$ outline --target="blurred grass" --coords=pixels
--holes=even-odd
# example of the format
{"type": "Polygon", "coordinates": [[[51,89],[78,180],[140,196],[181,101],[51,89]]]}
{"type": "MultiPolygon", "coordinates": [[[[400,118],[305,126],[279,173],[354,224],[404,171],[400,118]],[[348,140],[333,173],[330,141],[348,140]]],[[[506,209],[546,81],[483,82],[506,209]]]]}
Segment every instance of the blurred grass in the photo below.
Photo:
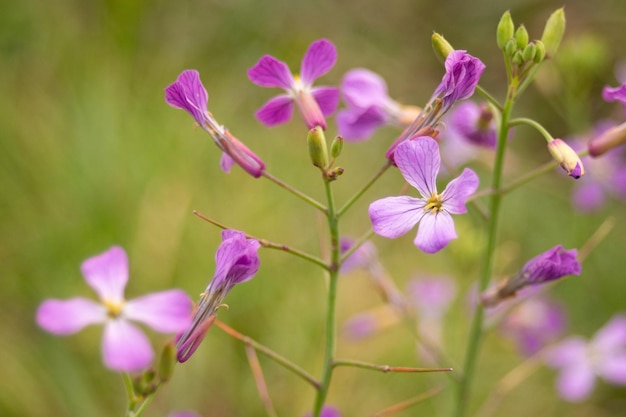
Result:
{"type": "MultiPolygon", "coordinates": [[[[439,3],[399,0],[393,2],[219,1],[74,1],[42,2],[28,0],[2,3],[0,17],[0,211],[1,343],[0,416],[121,415],[125,404],[121,379],[101,366],[98,328],[63,339],[43,333],[34,324],[34,310],[45,297],[91,296],[78,270],[82,260],[118,243],[129,252],[132,272],[127,297],[176,286],[198,295],[212,276],[219,231],[190,214],[194,208],[231,226],[262,237],[318,253],[321,223],[314,210],[264,180],[253,180],[236,167],[229,176],[219,170],[217,149],[184,112],[171,109],[163,102],[163,90],[184,68],[197,68],[210,94],[210,107],[215,116],[263,158],[271,172],[321,199],[323,195],[316,171],[308,169],[303,127],[297,118],[286,126],[265,130],[254,120],[253,111],[275,92],[257,88],[247,80],[246,71],[264,53],[274,54],[296,68],[309,42],[326,36],[336,43],[340,61],[322,83],[338,84],[343,73],[356,65],[374,69],[388,80],[390,93],[403,102],[421,104],[430,96],[443,71],[430,49],[431,31],[441,32],[455,47],[469,50],[487,63],[484,85],[498,95],[503,92],[501,60],[493,40],[498,17],[509,7],[516,23],[524,22],[534,38],[539,37],[546,17],[563,2],[518,0],[499,5],[488,0],[439,3]]],[[[567,191],[572,185],[562,176],[554,173],[506,199],[500,239],[502,243],[496,274],[505,276],[530,257],[558,243],[579,248],[608,215],[616,216],[616,228],[585,262],[583,275],[561,282],[553,292],[568,308],[572,332],[589,336],[615,312],[624,308],[623,249],[626,245],[623,204],[615,202],[595,217],[572,213],[567,191]]],[[[321,365],[325,284],[318,271],[303,261],[264,249],[260,274],[227,297],[232,308],[220,318],[317,374],[321,365]]],[[[163,416],[176,409],[195,409],[204,416],[252,416],[264,414],[241,345],[215,329],[189,363],[179,367],[174,379],[157,397],[146,416],[163,416]]],[[[611,68],[623,55],[626,4],[619,1],[566,1],[567,35],[576,51],[576,36],[591,32],[605,42],[605,54],[597,58],[601,70],[582,99],[549,106],[534,89],[521,102],[517,113],[535,117],[560,137],[572,126],[585,130],[595,118],[622,111],[599,101],[599,88],[606,83],[615,84],[611,68]],[[560,118],[559,111],[572,102],[585,103],[575,120],[560,118]]],[[[467,234],[438,255],[427,256],[412,248],[410,235],[394,241],[376,239],[381,255],[401,288],[414,272],[454,275],[464,291],[476,280],[481,258],[481,221],[466,215],[456,225],[467,234]]],[[[389,375],[339,368],[328,400],[349,416],[365,415],[449,381],[442,375],[389,375]]],[[[624,407],[623,392],[601,383],[590,401],[578,407],[560,402],[553,391],[554,373],[543,368],[511,394],[498,411],[503,415],[617,416],[624,407]]],[[[417,365],[411,337],[399,327],[359,343],[340,339],[339,356],[380,363],[417,365]]],[[[373,166],[378,167],[395,131],[384,128],[376,141],[347,145],[341,162],[347,172],[335,186],[342,202],[373,166]]],[[[312,404],[312,390],[288,372],[261,358],[271,394],[280,415],[303,415],[312,404]]],[[[483,399],[502,375],[520,361],[511,345],[494,335],[486,337],[475,394],[483,399]]],[[[339,300],[340,322],[358,311],[381,304],[364,276],[356,274],[341,281],[339,300]]],[[[365,208],[368,200],[395,193],[402,181],[396,171],[383,178],[354,209],[343,230],[358,237],[368,226],[365,208]]],[[[520,130],[513,145],[517,160],[509,179],[549,158],[535,132],[520,130]]],[[[447,333],[451,355],[461,363],[467,330],[466,312],[462,295],[449,317],[447,333]]],[[[433,415],[450,407],[447,393],[400,415],[433,415]]]]}

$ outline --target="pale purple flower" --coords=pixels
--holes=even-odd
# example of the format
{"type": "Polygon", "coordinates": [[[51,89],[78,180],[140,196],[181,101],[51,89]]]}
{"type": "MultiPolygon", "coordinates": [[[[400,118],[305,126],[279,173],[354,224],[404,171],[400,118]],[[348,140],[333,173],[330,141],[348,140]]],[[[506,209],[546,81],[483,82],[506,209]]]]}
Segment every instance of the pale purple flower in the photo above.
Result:
{"type": "Polygon", "coordinates": [[[386,305],[358,313],[345,322],[343,329],[345,336],[352,340],[360,340],[371,336],[386,328],[390,327],[399,322],[400,317],[394,305],[386,304],[386,305]]]}
{"type": "Polygon", "coordinates": [[[520,352],[526,356],[530,356],[560,337],[565,329],[566,323],[565,312],[561,306],[545,297],[538,296],[527,299],[510,309],[500,325],[502,333],[514,340],[520,352]]]}
{"type": "Polygon", "coordinates": [[[180,412],[175,412],[170,414],[168,417],[201,417],[200,415],[192,411],[178,411],[180,412]]]}
{"type": "Polygon", "coordinates": [[[568,275],[579,275],[581,272],[581,265],[577,258],[577,249],[565,250],[560,244],[535,257],[528,261],[517,274],[495,287],[484,292],[481,297],[483,304],[487,306],[495,306],[503,300],[510,297],[515,296],[516,292],[523,288],[528,286],[537,285],[552,281],[568,275]]]}
{"type": "Polygon", "coordinates": [[[376,129],[385,125],[394,125],[406,127],[419,115],[420,109],[413,106],[403,106],[389,97],[387,91],[387,86],[383,78],[374,72],[361,68],[350,70],[344,77],[341,86],[341,92],[343,100],[346,104],[347,108],[339,111],[337,115],[337,122],[339,134],[348,141],[359,141],[367,139],[373,134],[376,129]]]}
{"type": "Polygon", "coordinates": [[[165,100],[170,106],[187,111],[196,121],[201,128],[210,134],[216,144],[223,152],[220,165],[225,172],[229,172],[232,165],[236,163],[252,176],[256,178],[260,177],[265,169],[265,165],[261,159],[235,137],[223,126],[219,124],[208,110],[208,94],[202,83],[197,70],[185,70],[178,76],[177,80],[165,89],[165,100]]]}
{"type": "Polygon", "coordinates": [[[624,107],[625,114],[626,112],[626,83],[625,83],[617,87],[613,87],[605,86],[602,92],[602,96],[604,100],[609,102],[616,101],[621,103],[624,107]]]}
{"type": "Polygon", "coordinates": [[[385,156],[394,162],[394,152],[399,143],[417,136],[432,135],[429,131],[435,128],[441,117],[458,101],[466,99],[472,96],[478,83],[485,66],[480,59],[474,57],[463,50],[455,50],[446,57],[445,66],[446,71],[440,83],[422,112],[403,132],[387,151],[385,156]]]}
{"type": "Polygon", "coordinates": [[[408,282],[407,287],[409,298],[415,307],[419,316],[423,318],[425,317],[440,318],[443,316],[456,296],[457,289],[455,281],[446,276],[437,276],[435,277],[414,278],[408,282]]]}
{"type": "Polygon", "coordinates": [[[440,156],[437,142],[429,137],[419,137],[402,143],[395,150],[395,161],[403,176],[410,184],[418,190],[422,197],[418,198],[407,196],[390,197],[374,201],[369,208],[369,213],[375,233],[388,238],[396,238],[408,232],[418,223],[420,223],[414,244],[426,253],[434,253],[444,248],[449,242],[457,237],[451,214],[461,214],[466,212],[465,201],[477,189],[479,181],[478,176],[470,169],[464,169],[460,176],[451,181],[440,195],[437,191],[436,179],[440,166],[440,156]]]}
{"type": "Polygon", "coordinates": [[[591,340],[587,341],[581,337],[571,337],[551,348],[545,354],[544,359],[549,366],[560,370],[556,383],[556,388],[560,395],[567,401],[576,402],[586,399],[593,391],[596,377],[601,377],[609,383],[622,386],[626,386],[626,314],[617,314],[603,328],[599,329],[591,340]]]}
{"type": "Polygon", "coordinates": [[[260,263],[258,252],[261,243],[254,239],[247,239],[243,232],[232,230],[223,230],[222,235],[222,241],[216,253],[216,270],[213,278],[202,295],[191,324],[180,337],[177,344],[177,358],[179,362],[184,362],[190,358],[199,345],[213,321],[216,313],[224,298],[231,290],[237,284],[250,280],[257,273],[260,263]]]}
{"type": "Polygon", "coordinates": [[[314,81],[328,72],[335,64],[337,57],[336,49],[332,42],[321,38],[310,45],[302,61],[300,75],[292,75],[287,64],[269,55],[262,56],[255,66],[248,70],[248,77],[253,83],[262,87],[275,87],[282,88],[287,93],[272,98],[261,107],[256,113],[257,118],[265,125],[272,126],[287,122],[292,117],[294,103],[297,105],[308,129],[312,129],[317,126],[327,129],[324,116],[328,116],[335,111],[339,98],[338,88],[332,87],[313,87],[314,81]]]}
{"type": "Polygon", "coordinates": [[[497,138],[496,126],[493,113],[486,103],[480,105],[472,101],[468,101],[458,105],[449,115],[447,119],[446,140],[449,135],[456,136],[471,144],[493,149],[496,146],[497,138]]]}
{"type": "MultiPolygon", "coordinates": [[[[378,262],[378,257],[376,248],[372,242],[368,240],[365,242],[348,257],[343,263],[340,269],[341,274],[347,274],[357,269],[367,269],[371,268],[373,264],[378,262]]],[[[354,239],[344,237],[340,239],[340,251],[342,254],[348,251],[355,243],[354,239]]]]}
{"type": "MultiPolygon", "coordinates": [[[[320,415],[320,417],[341,417],[340,411],[331,406],[325,405],[322,409],[320,415]]],[[[311,417],[313,413],[309,413],[304,416],[305,417],[311,417]]]]}
{"type": "Polygon", "coordinates": [[[91,324],[104,324],[103,349],[104,364],[110,369],[127,372],[143,370],[150,365],[154,355],[149,341],[142,331],[130,322],[140,322],[159,332],[166,333],[176,333],[185,329],[190,323],[192,302],[182,290],[171,290],[154,293],[128,301],[124,300],[124,291],[128,278],[128,259],[123,249],[115,246],[105,252],[84,261],[81,269],[87,283],[98,295],[100,303],[83,298],[74,298],[66,300],[48,299],[39,306],[36,317],[38,325],[47,331],[60,335],[72,334],[91,324]]]}

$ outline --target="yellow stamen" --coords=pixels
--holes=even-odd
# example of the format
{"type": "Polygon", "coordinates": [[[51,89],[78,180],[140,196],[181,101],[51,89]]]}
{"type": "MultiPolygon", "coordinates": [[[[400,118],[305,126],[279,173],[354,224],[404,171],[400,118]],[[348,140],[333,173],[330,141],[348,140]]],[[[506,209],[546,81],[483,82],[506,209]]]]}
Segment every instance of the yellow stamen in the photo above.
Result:
{"type": "Polygon", "coordinates": [[[424,210],[427,211],[437,213],[443,210],[442,206],[443,204],[441,195],[437,194],[437,192],[433,192],[429,198],[427,199],[427,203],[424,207],[424,210]]]}
{"type": "Polygon", "coordinates": [[[107,311],[107,313],[108,317],[112,319],[116,318],[120,316],[123,310],[123,301],[121,302],[116,302],[108,300],[105,300],[103,303],[107,311]]]}

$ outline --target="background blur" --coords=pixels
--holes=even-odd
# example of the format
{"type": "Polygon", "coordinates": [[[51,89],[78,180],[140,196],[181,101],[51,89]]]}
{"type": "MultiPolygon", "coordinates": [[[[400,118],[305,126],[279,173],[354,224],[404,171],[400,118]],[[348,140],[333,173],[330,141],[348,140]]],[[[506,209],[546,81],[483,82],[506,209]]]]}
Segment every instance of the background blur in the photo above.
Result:
{"type": "MultiPolygon", "coordinates": [[[[219,150],[186,113],[166,106],[162,91],[184,68],[197,68],[210,95],[209,106],[215,117],[267,162],[269,171],[322,200],[323,194],[317,172],[308,165],[303,124],[297,116],[286,125],[267,130],[256,121],[252,113],[278,90],[264,90],[249,83],[245,72],[264,54],[272,54],[296,69],[310,42],[326,36],[337,45],[338,64],[319,84],[337,85],[346,71],[354,67],[372,68],[388,80],[390,94],[403,103],[425,104],[444,72],[430,49],[431,32],[440,32],[458,49],[466,49],[488,65],[481,84],[500,99],[504,90],[502,60],[495,44],[495,28],[501,13],[510,8],[516,24],[524,22],[533,40],[540,37],[546,18],[565,3],[568,24],[562,60],[542,68],[540,89],[530,88],[514,114],[534,117],[558,137],[585,132],[600,118],[624,119],[621,105],[604,103],[599,96],[603,84],[617,85],[615,66],[626,57],[626,3],[620,0],[578,1],[537,0],[428,2],[419,0],[319,2],[297,1],[77,1],[2,1],[0,8],[0,293],[0,416],[121,416],[126,403],[121,378],[101,365],[99,327],[63,339],[43,332],[34,323],[34,311],[44,298],[94,297],[78,271],[81,261],[118,243],[129,252],[131,275],[127,298],[178,286],[196,298],[211,278],[221,231],[190,214],[193,209],[248,233],[319,254],[323,222],[310,207],[263,179],[254,180],[237,167],[228,176],[219,169],[219,150]]],[[[556,170],[506,198],[496,270],[499,277],[512,273],[529,258],[561,242],[566,248],[580,247],[607,216],[614,216],[617,226],[584,262],[583,275],[563,281],[550,291],[569,311],[569,332],[589,337],[625,304],[624,255],[626,240],[623,202],[612,201],[594,216],[572,212],[569,198],[573,182],[556,170]]],[[[231,310],[220,310],[220,319],[319,375],[321,369],[325,282],[320,272],[307,263],[276,251],[263,250],[261,272],[251,281],[234,289],[226,300],[231,310]]],[[[214,328],[192,360],[176,369],[175,377],[157,396],[145,416],[161,417],[175,410],[190,409],[207,416],[264,416],[242,345],[214,328]]],[[[465,293],[477,279],[482,248],[481,222],[472,215],[458,218],[459,239],[439,254],[429,257],[412,246],[413,232],[398,240],[373,239],[386,266],[402,290],[411,277],[422,274],[447,274],[456,278],[461,294],[447,318],[446,338],[453,361],[461,362],[468,328],[465,293]]],[[[396,375],[344,368],[337,370],[329,399],[346,416],[366,415],[450,381],[443,375],[396,375]]],[[[600,381],[591,399],[578,406],[560,401],[554,390],[555,371],[542,367],[505,398],[496,415],[623,416],[625,391],[600,381]]],[[[421,366],[406,328],[397,327],[360,342],[339,338],[339,356],[383,364],[421,366]]],[[[383,162],[383,153],[398,131],[385,127],[372,141],[346,145],[340,164],[347,170],[335,186],[341,203],[383,162]]],[[[271,395],[280,416],[299,416],[309,411],[314,397],[308,385],[261,356],[271,395]]],[[[478,406],[505,372],[522,361],[514,346],[494,332],[487,335],[479,366],[474,405],[478,406]]],[[[357,272],[340,281],[339,323],[359,312],[382,304],[365,275],[357,272]]],[[[531,129],[519,128],[513,143],[509,180],[550,159],[542,138],[531,129]]],[[[394,171],[385,176],[350,213],[342,231],[359,237],[369,226],[365,207],[374,199],[398,193],[403,179],[394,171]]],[[[450,390],[399,415],[436,415],[450,406],[450,390]]],[[[474,164],[486,185],[485,165],[474,164]]],[[[164,339],[152,333],[156,344],[164,339]]]]}

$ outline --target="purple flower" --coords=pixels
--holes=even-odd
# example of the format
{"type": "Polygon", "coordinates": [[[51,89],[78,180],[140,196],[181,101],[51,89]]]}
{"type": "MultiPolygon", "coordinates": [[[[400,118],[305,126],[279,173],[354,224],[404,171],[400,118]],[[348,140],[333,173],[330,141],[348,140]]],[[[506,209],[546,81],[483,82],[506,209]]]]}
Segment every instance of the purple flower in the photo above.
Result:
{"type": "Polygon", "coordinates": [[[233,230],[223,230],[222,235],[222,241],[216,253],[216,270],[213,278],[202,295],[191,324],[180,337],[177,343],[177,358],[179,362],[184,362],[190,358],[201,342],[213,321],[217,310],[225,297],[236,284],[250,280],[258,270],[260,262],[258,255],[260,244],[256,239],[246,239],[246,235],[242,232],[233,230]]]}
{"type": "Polygon", "coordinates": [[[387,92],[387,86],[383,78],[377,74],[366,69],[359,68],[351,70],[344,76],[341,86],[341,93],[347,108],[337,114],[338,133],[348,141],[361,141],[369,138],[377,128],[387,124],[406,127],[419,115],[420,109],[413,106],[404,106],[391,99],[387,92]]]}
{"type": "Polygon", "coordinates": [[[414,244],[426,253],[434,253],[442,249],[453,239],[457,237],[451,214],[461,214],[466,212],[465,202],[478,186],[479,179],[473,171],[466,168],[460,176],[451,181],[441,194],[437,192],[436,179],[440,166],[440,156],[437,142],[429,137],[420,137],[402,143],[395,149],[395,161],[405,179],[421,193],[421,199],[408,196],[389,197],[375,201],[369,206],[369,213],[375,233],[388,238],[396,238],[410,231],[417,223],[421,223],[414,244]]]}
{"type": "Polygon", "coordinates": [[[153,353],[149,340],[131,321],[142,322],[157,331],[165,333],[175,333],[183,330],[190,324],[191,300],[182,290],[171,290],[150,294],[127,302],[124,298],[124,291],[128,278],[128,260],[123,248],[113,247],[103,253],[88,259],[82,265],[82,272],[88,285],[93,288],[99,297],[100,303],[83,298],[74,298],[66,300],[49,299],[43,302],[38,309],[36,317],[38,325],[47,331],[60,335],[72,334],[91,324],[104,323],[103,350],[104,363],[107,367],[114,370],[128,372],[141,370],[149,366],[153,359],[153,353]]]}
{"type": "Polygon", "coordinates": [[[326,124],[324,117],[334,112],[337,106],[339,98],[338,89],[333,87],[313,87],[314,81],[328,72],[334,66],[337,56],[335,47],[329,40],[321,39],[312,43],[303,58],[299,75],[292,75],[287,64],[269,55],[262,56],[255,66],[248,70],[248,77],[253,83],[262,87],[276,87],[284,89],[287,94],[276,96],[264,104],[256,113],[257,118],[265,125],[272,126],[287,122],[292,117],[294,101],[298,107],[308,129],[320,126],[325,130],[326,124]]]}
{"type": "Polygon", "coordinates": [[[442,276],[440,277],[417,278],[410,280],[407,287],[410,298],[420,317],[441,318],[445,313],[456,296],[456,283],[448,277],[442,276]]]}
{"type": "Polygon", "coordinates": [[[502,322],[500,328],[503,333],[514,340],[520,352],[526,356],[531,356],[550,343],[560,337],[565,328],[566,322],[565,313],[562,307],[544,297],[534,297],[526,300],[511,309],[502,322]]]}
{"type": "Polygon", "coordinates": [[[565,250],[560,244],[529,260],[516,275],[503,282],[496,287],[488,290],[481,297],[483,304],[487,306],[495,306],[503,300],[510,297],[514,296],[517,291],[527,286],[542,284],[569,275],[579,275],[581,272],[581,263],[576,259],[577,253],[577,249],[565,250]]]}
{"type": "Polygon", "coordinates": [[[165,89],[165,100],[170,106],[187,111],[196,121],[200,127],[209,133],[223,153],[220,165],[225,172],[229,172],[232,165],[236,163],[252,176],[256,178],[260,177],[265,169],[265,165],[261,159],[235,137],[223,126],[219,124],[207,109],[208,103],[208,93],[200,81],[199,74],[196,70],[184,70],[175,81],[165,89]]]}
{"type": "MultiPolygon", "coordinates": [[[[339,411],[335,408],[330,406],[324,406],[321,411],[320,416],[321,417],[341,417],[341,415],[339,411]]],[[[313,413],[308,413],[308,414],[303,417],[311,417],[313,413]]]]}
{"type": "Polygon", "coordinates": [[[602,96],[604,100],[609,102],[616,101],[620,102],[623,106],[626,114],[626,82],[618,87],[613,88],[608,86],[604,87],[602,92],[602,96]]]}
{"type": "MultiPolygon", "coordinates": [[[[362,268],[366,269],[370,268],[373,264],[378,262],[378,257],[376,248],[371,241],[366,241],[347,258],[343,263],[340,269],[341,274],[347,274],[354,270],[362,268]]],[[[348,251],[355,243],[353,239],[344,237],[340,239],[340,251],[342,254],[348,251]]]]}
{"type": "Polygon", "coordinates": [[[602,377],[609,383],[622,386],[626,385],[626,315],[618,314],[611,319],[604,327],[598,330],[592,339],[588,342],[581,337],[571,337],[551,348],[545,354],[544,359],[549,366],[560,370],[556,383],[557,391],[565,400],[575,402],[584,400],[590,395],[594,387],[596,376],[602,377]]]}
{"type": "Polygon", "coordinates": [[[457,136],[474,145],[490,148],[495,148],[497,139],[496,127],[492,112],[486,104],[479,105],[472,101],[468,101],[457,106],[449,115],[448,120],[446,134],[457,136]]]}

